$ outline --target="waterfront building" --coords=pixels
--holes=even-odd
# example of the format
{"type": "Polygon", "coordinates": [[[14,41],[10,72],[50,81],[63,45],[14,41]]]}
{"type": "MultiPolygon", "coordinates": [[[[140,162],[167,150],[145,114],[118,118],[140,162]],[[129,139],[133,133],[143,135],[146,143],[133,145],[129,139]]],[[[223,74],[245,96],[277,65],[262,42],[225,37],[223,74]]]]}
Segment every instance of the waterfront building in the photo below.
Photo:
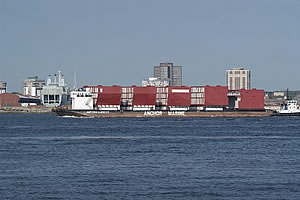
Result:
{"type": "Polygon", "coordinates": [[[25,95],[36,96],[40,97],[41,96],[41,92],[45,84],[45,80],[39,80],[37,75],[32,77],[28,77],[28,78],[23,80],[22,85],[22,94],[25,95]]]}
{"type": "Polygon", "coordinates": [[[154,74],[153,74],[155,78],[159,78],[162,81],[166,81],[168,82],[170,86],[182,86],[182,66],[174,66],[173,63],[165,62],[167,63],[160,63],[160,65],[158,66],[154,66],[153,71],[154,69],[154,74]]]}
{"type": "Polygon", "coordinates": [[[0,94],[3,94],[7,92],[7,83],[3,81],[0,81],[0,94]]]}
{"type": "Polygon", "coordinates": [[[163,87],[165,87],[169,85],[169,81],[167,80],[162,80],[159,78],[151,77],[147,80],[143,80],[142,82],[142,86],[146,87],[147,86],[163,87]]]}
{"type": "Polygon", "coordinates": [[[40,99],[39,97],[27,96],[17,93],[3,93],[5,94],[0,94],[0,106],[1,108],[6,107],[23,107],[40,105],[41,104],[40,99]]]}
{"type": "Polygon", "coordinates": [[[233,68],[230,70],[226,70],[226,85],[228,88],[228,90],[237,90],[244,89],[249,90],[251,89],[250,72],[250,71],[243,68],[233,68]]]}
{"type": "Polygon", "coordinates": [[[51,75],[48,75],[47,82],[45,86],[43,87],[41,95],[42,104],[48,107],[55,107],[63,105],[70,105],[71,103],[70,95],[70,91],[65,82],[63,74],[59,71],[58,72],[58,76],[56,73],[52,79],[51,75]]]}

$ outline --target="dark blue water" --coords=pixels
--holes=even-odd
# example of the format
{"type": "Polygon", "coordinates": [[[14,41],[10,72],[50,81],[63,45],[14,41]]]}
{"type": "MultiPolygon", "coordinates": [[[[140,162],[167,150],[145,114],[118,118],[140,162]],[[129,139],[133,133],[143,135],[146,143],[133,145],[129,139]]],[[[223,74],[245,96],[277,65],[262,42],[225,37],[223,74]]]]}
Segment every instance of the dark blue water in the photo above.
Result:
{"type": "Polygon", "coordinates": [[[214,118],[182,119],[178,118],[152,119],[135,118],[131,119],[99,119],[63,118],[48,114],[35,115],[9,114],[0,115],[0,199],[231,199],[300,199],[300,117],[275,118],[238,118],[234,119],[214,118]]]}

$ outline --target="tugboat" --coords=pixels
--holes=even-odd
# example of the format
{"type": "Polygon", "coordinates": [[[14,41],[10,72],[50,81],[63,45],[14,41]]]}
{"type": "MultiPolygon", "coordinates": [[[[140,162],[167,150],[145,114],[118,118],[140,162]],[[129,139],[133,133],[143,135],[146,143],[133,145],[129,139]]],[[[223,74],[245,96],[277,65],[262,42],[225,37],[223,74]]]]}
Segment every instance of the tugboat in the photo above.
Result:
{"type": "Polygon", "coordinates": [[[280,105],[280,109],[274,113],[273,112],[273,116],[300,116],[300,109],[298,105],[297,106],[297,101],[295,100],[290,100],[286,101],[282,104],[280,105]]]}

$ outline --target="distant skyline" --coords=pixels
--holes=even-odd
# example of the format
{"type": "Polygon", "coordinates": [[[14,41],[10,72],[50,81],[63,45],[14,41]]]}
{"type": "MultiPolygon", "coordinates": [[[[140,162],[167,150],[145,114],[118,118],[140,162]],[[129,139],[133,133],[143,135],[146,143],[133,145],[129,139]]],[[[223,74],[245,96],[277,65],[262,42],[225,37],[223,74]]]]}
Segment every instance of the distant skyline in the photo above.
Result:
{"type": "Polygon", "coordinates": [[[300,90],[300,37],[300,28],[299,24],[300,14],[300,0],[251,0],[247,1],[233,0],[190,0],[186,1],[180,0],[128,0],[124,1],[118,0],[50,0],[46,1],[34,0],[0,0],[0,81],[7,81],[9,93],[15,91],[21,92],[22,80],[30,76],[37,76],[41,79],[47,80],[47,75],[53,75],[61,70],[70,88],[73,88],[73,76],[75,69],[77,74],[77,86],[88,85],[141,85],[141,81],[153,75],[153,66],[166,61],[182,66],[183,85],[225,85],[225,70],[235,67],[242,67],[251,71],[251,88],[270,90],[300,90]]]}

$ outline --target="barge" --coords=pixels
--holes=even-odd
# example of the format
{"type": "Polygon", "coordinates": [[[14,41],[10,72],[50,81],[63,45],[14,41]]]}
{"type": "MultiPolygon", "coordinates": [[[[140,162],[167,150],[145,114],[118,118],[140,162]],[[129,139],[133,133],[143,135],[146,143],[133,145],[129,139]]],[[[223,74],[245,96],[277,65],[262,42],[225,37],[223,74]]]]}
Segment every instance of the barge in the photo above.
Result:
{"type": "Polygon", "coordinates": [[[117,86],[85,86],[82,88],[71,92],[72,103],[72,107],[68,109],[59,107],[52,110],[53,112],[60,116],[91,117],[267,117],[272,115],[272,112],[268,112],[264,110],[264,91],[255,89],[249,90],[242,89],[237,91],[228,91],[228,88],[223,86],[193,86],[189,87],[185,86],[177,87],[157,87],[149,86],[145,87],[131,86],[127,87],[117,86]]]}

